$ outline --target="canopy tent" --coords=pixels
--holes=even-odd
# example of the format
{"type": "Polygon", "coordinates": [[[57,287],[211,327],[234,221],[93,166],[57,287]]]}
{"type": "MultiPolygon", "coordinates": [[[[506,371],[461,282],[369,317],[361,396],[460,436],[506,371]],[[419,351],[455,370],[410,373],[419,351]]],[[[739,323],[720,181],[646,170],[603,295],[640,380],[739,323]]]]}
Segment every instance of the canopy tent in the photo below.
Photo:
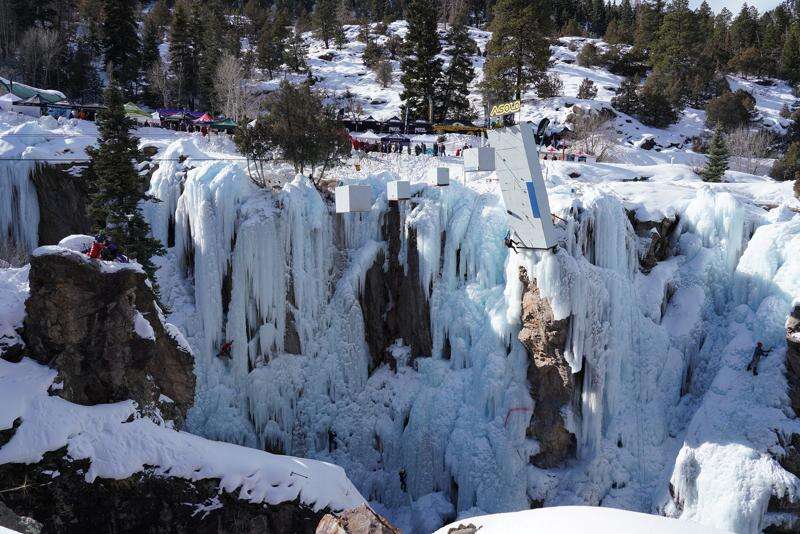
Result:
{"type": "Polygon", "coordinates": [[[208,113],[206,112],[198,118],[192,122],[196,124],[210,124],[214,122],[214,118],[208,113]]]}
{"type": "Polygon", "coordinates": [[[158,108],[157,111],[162,119],[165,120],[170,117],[181,115],[183,118],[177,120],[193,120],[201,116],[202,113],[183,109],[169,108],[158,108]]]}
{"type": "Polygon", "coordinates": [[[211,123],[211,128],[213,129],[227,131],[233,131],[237,127],[237,123],[233,119],[229,118],[218,120],[211,123]]]}
{"type": "Polygon", "coordinates": [[[124,105],[124,108],[126,117],[135,121],[138,123],[143,123],[148,122],[153,120],[151,114],[147,112],[132,102],[129,102],[124,105]]]}
{"type": "Polygon", "coordinates": [[[62,92],[54,90],[47,90],[35,88],[27,85],[0,77],[0,89],[12,94],[24,100],[35,96],[39,96],[44,104],[54,103],[66,99],[66,96],[62,92]]]}
{"type": "Polygon", "coordinates": [[[410,141],[416,143],[423,143],[430,144],[438,142],[438,136],[430,134],[419,134],[410,136],[410,141]]]}
{"type": "Polygon", "coordinates": [[[409,138],[405,136],[397,134],[389,134],[391,135],[384,136],[380,139],[382,143],[391,144],[399,144],[405,146],[410,144],[409,138]]]}
{"type": "Polygon", "coordinates": [[[162,120],[169,122],[193,121],[194,117],[186,112],[179,112],[167,116],[162,120]]]}
{"type": "Polygon", "coordinates": [[[382,137],[381,135],[377,134],[370,130],[366,130],[368,131],[358,133],[354,132],[350,134],[352,138],[357,139],[358,141],[370,143],[376,143],[381,141],[382,137]]]}
{"type": "Polygon", "coordinates": [[[46,106],[48,103],[48,101],[40,96],[41,95],[36,94],[26,99],[21,100],[17,105],[40,106],[46,106]]]}
{"type": "Polygon", "coordinates": [[[0,97],[0,110],[5,111],[11,111],[14,106],[14,104],[22,100],[20,97],[11,93],[6,93],[0,97]]]}
{"type": "Polygon", "coordinates": [[[400,132],[403,130],[404,124],[402,120],[398,116],[393,116],[385,121],[384,124],[385,129],[389,132],[400,132]]]}

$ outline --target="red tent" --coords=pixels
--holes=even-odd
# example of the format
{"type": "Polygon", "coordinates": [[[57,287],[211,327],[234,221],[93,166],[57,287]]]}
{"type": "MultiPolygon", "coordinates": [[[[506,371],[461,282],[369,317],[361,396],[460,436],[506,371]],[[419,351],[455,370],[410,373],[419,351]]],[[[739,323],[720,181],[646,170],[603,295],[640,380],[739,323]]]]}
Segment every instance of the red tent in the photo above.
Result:
{"type": "Polygon", "coordinates": [[[213,118],[210,114],[206,112],[204,114],[194,121],[195,124],[209,124],[215,121],[214,120],[213,118]]]}

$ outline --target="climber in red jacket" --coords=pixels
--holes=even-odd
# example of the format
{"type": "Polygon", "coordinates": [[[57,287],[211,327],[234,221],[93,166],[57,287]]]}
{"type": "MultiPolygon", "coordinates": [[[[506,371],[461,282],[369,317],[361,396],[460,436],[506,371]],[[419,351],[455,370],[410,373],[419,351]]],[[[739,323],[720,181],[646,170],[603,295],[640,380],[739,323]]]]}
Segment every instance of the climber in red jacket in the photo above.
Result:
{"type": "Polygon", "coordinates": [[[218,358],[224,358],[231,359],[232,357],[231,352],[233,341],[228,341],[221,346],[219,351],[217,355],[218,358]]]}
{"type": "Polygon", "coordinates": [[[105,235],[104,231],[101,230],[96,237],[88,253],[88,256],[93,259],[100,259],[102,252],[106,245],[107,239],[105,235]]]}

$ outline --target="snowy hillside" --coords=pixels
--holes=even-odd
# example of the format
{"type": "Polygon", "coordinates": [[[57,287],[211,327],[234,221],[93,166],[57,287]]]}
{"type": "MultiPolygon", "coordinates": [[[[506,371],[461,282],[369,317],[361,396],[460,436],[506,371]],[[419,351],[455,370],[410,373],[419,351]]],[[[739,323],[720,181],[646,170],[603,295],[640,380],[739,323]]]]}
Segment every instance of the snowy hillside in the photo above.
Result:
{"type": "MultiPolygon", "coordinates": [[[[317,86],[336,98],[348,91],[355,95],[365,117],[370,115],[379,120],[401,115],[401,101],[400,64],[398,60],[391,61],[394,73],[392,85],[384,89],[377,81],[375,72],[366,67],[362,59],[365,44],[357,40],[359,26],[346,26],[346,43],[341,49],[324,47],[324,43],[308,32],[303,36],[309,50],[308,63],[313,75],[319,80],[317,86]]],[[[555,73],[563,83],[563,96],[543,100],[537,98],[535,90],[531,88],[523,97],[524,104],[521,119],[537,122],[545,117],[550,118],[554,128],[565,123],[573,105],[596,110],[610,107],[610,102],[624,78],[599,67],[583,67],[578,64],[577,58],[583,45],[591,42],[601,52],[609,47],[602,40],[577,37],[563,37],[551,49],[551,73],[555,73]],[[581,100],[576,97],[580,84],[586,77],[594,83],[599,93],[594,100],[581,100]]],[[[685,152],[691,147],[691,139],[705,132],[705,111],[688,108],[681,113],[679,122],[664,130],[645,126],[636,119],[620,113],[611,123],[620,145],[616,153],[619,161],[645,164],[674,162],[695,165],[702,163],[704,157],[685,152]],[[636,149],[648,138],[652,138],[665,150],[641,151],[636,149]]],[[[778,116],[784,105],[792,106],[796,100],[789,85],[778,80],[768,87],[736,76],[727,76],[731,90],[744,89],[756,98],[756,122],[778,133],[785,133],[789,121],[778,116]]],[[[481,55],[472,56],[476,77],[472,84],[471,104],[478,117],[484,117],[483,104],[479,89],[486,47],[491,37],[491,32],[471,28],[469,33],[478,46],[481,55]]],[[[268,81],[266,72],[260,71],[257,79],[251,82],[256,91],[273,91],[284,78],[296,81],[304,81],[305,75],[281,74],[268,81]]],[[[377,44],[384,45],[391,35],[404,36],[407,29],[405,20],[389,24],[385,35],[372,34],[377,44]]],[[[444,47],[445,25],[440,25],[439,34],[444,47]]],[[[443,53],[440,58],[447,64],[449,57],[443,53]]]]}
{"type": "MultiPolygon", "coordinates": [[[[358,504],[361,495],[405,532],[429,533],[454,520],[544,506],[591,505],[669,516],[679,521],[620,513],[577,510],[595,525],[630,521],[632,531],[757,533],[771,524],[791,529],[793,518],[773,504],[800,500],[800,480],[781,466],[787,437],[800,431],[787,394],[785,320],[800,295],[800,206],[790,184],[730,170],[723,184],[703,184],[692,169],[705,157],[690,152],[691,138],[704,130],[704,112],[687,109],[678,124],[660,131],[619,113],[612,124],[617,139],[614,163],[585,164],[548,161],[542,166],[560,241],[557,252],[515,252],[505,247],[506,211],[494,172],[463,174],[462,158],[358,153],[326,175],[345,183],[370,185],[375,203],[368,213],[336,215],[328,195],[281,163],[269,169],[289,182],[279,190],[260,190],[251,181],[229,138],[139,128],[140,145],[158,149],[149,166],[150,194],[162,201],[142,206],[154,233],[169,249],[158,261],[161,295],[196,356],[197,400],[186,422],[192,434],[175,432],[143,419],[123,424],[133,409],[129,403],[86,408],[47,395],[53,372],[29,361],[0,364],[0,430],[23,415],[19,437],[0,449],[0,461],[35,461],[44,451],[67,445],[77,458],[92,458],[92,476],[123,476],[147,463],[193,478],[197,468],[249,496],[267,501],[298,496],[307,503],[358,504]],[[555,412],[575,444],[558,467],[536,465],[535,457],[545,447],[530,431],[538,392],[532,389],[533,357],[519,339],[524,298],[534,290],[548,303],[554,323],[563,321],[563,354],[572,388],[555,412]],[[394,206],[386,201],[386,183],[398,177],[412,182],[412,198],[394,206]],[[662,256],[648,269],[643,262],[657,227],[669,228],[662,256]],[[429,185],[426,172],[433,166],[448,166],[454,181],[445,189],[429,185]],[[757,340],[773,349],[754,376],[745,370],[757,340]],[[429,329],[417,338],[380,338],[408,323],[429,329]],[[288,479],[299,467],[313,476],[288,490],[288,479]],[[400,326],[377,328],[402,304],[400,326]],[[216,357],[221,344],[233,340],[231,361],[216,357]],[[376,357],[372,346],[385,342],[390,348],[376,357]],[[647,151],[641,143],[652,136],[659,146],[647,151]]],[[[0,154],[14,161],[0,161],[0,231],[31,249],[38,243],[39,204],[28,174],[35,158],[77,160],[97,133],[86,121],[29,121],[13,113],[0,116],[0,154]]],[[[359,59],[363,46],[348,28],[348,44],[330,61],[316,58],[325,51],[312,42],[310,64],[322,86],[340,93],[346,87],[363,98],[365,112],[382,119],[398,113],[400,85],[381,89],[359,59]]],[[[564,121],[571,106],[606,107],[621,79],[603,70],[578,67],[566,41],[554,49],[554,67],[570,96],[585,76],[601,88],[595,102],[567,96],[526,104],[524,119],[564,121]]],[[[0,335],[16,336],[28,277],[25,269],[0,269],[0,335]]],[[[756,87],[744,80],[730,80],[753,88],[762,122],[783,130],[780,106],[794,101],[788,86],[756,87]]],[[[479,519],[487,533],[542,521],[569,522],[581,516],[548,509],[479,519]]],[[[483,50],[489,34],[472,31],[483,50]]],[[[278,81],[259,82],[266,91],[278,81]]]]}

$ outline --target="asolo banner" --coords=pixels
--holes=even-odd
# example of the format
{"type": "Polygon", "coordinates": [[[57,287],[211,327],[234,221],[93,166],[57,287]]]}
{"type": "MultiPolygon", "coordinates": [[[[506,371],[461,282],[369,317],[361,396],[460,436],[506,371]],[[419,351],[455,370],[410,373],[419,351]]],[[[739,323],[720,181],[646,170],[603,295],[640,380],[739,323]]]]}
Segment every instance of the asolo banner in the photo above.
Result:
{"type": "Polygon", "coordinates": [[[497,104],[492,107],[490,111],[490,117],[498,117],[508,115],[519,112],[521,109],[521,100],[514,101],[497,104]]]}

